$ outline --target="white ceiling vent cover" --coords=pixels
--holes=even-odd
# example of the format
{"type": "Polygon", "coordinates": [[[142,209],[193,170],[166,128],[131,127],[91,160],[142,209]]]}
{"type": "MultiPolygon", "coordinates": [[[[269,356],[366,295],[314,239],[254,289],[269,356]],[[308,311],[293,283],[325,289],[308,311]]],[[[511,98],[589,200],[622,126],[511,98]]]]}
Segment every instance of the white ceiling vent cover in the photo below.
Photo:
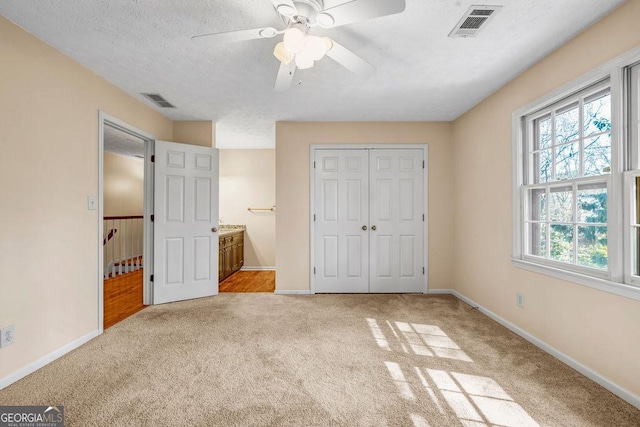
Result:
{"type": "Polygon", "coordinates": [[[457,23],[449,34],[449,37],[475,37],[481,29],[485,27],[488,21],[494,17],[503,6],[497,5],[493,6],[485,5],[472,5],[469,9],[457,23]]]}
{"type": "Polygon", "coordinates": [[[153,103],[162,108],[176,108],[174,105],[169,102],[159,94],[147,93],[142,93],[143,97],[144,96],[153,102],[153,103]]]}

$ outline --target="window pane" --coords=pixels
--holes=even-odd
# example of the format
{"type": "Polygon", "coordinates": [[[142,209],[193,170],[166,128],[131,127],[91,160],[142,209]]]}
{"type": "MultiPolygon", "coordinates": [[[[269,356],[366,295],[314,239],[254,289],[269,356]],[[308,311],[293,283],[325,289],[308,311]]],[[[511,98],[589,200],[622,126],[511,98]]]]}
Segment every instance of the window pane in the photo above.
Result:
{"type": "Polygon", "coordinates": [[[611,171],[611,138],[610,134],[603,134],[593,138],[588,138],[584,140],[584,176],[593,176],[610,173],[611,171]]]}
{"type": "Polygon", "coordinates": [[[530,254],[537,256],[546,257],[546,236],[547,224],[541,223],[530,223],[530,254]]]}
{"type": "Polygon", "coordinates": [[[535,221],[546,221],[546,189],[532,189],[530,192],[530,203],[529,201],[530,208],[529,219],[535,221]]]}
{"type": "Polygon", "coordinates": [[[549,148],[551,145],[551,121],[550,116],[546,118],[537,120],[538,140],[536,141],[537,145],[536,149],[540,149],[549,148]]]}
{"type": "Polygon", "coordinates": [[[634,240],[632,244],[632,247],[634,251],[632,255],[632,269],[634,275],[639,276],[640,274],[640,227],[636,226],[640,223],[640,177],[636,177],[635,180],[635,225],[632,229],[632,236],[634,240]]]}
{"type": "Polygon", "coordinates": [[[552,188],[550,194],[549,209],[550,207],[550,220],[554,222],[573,222],[573,194],[570,187],[562,187],[560,188],[552,188]]]}
{"type": "Polygon", "coordinates": [[[632,245],[632,249],[634,252],[632,255],[632,263],[633,275],[640,276],[640,227],[632,227],[632,234],[634,241],[632,245]]]}
{"type": "Polygon", "coordinates": [[[586,136],[611,130],[611,97],[609,93],[599,98],[585,102],[583,113],[583,123],[584,135],[586,136]]]}
{"type": "Polygon", "coordinates": [[[550,258],[562,262],[573,263],[573,228],[571,225],[563,224],[550,224],[550,258]]]}
{"type": "Polygon", "coordinates": [[[605,269],[607,268],[607,227],[603,226],[578,226],[578,233],[577,263],[584,266],[605,269]]]}
{"type": "Polygon", "coordinates": [[[556,115],[555,131],[556,137],[556,144],[561,144],[578,139],[579,137],[579,110],[577,104],[575,107],[556,115]]]}
{"type": "Polygon", "coordinates": [[[636,210],[635,211],[636,220],[636,224],[640,224],[640,177],[636,177],[635,180],[635,194],[636,198],[635,203],[636,210]]]}
{"type": "Polygon", "coordinates": [[[579,186],[578,189],[577,196],[578,222],[587,223],[607,223],[607,189],[605,183],[586,186],[579,186]]]}
{"type": "Polygon", "coordinates": [[[550,148],[539,152],[533,153],[533,169],[535,174],[534,179],[534,183],[542,183],[551,181],[552,165],[552,157],[550,148]]]}
{"type": "Polygon", "coordinates": [[[579,173],[579,163],[580,159],[579,152],[579,143],[577,141],[572,143],[556,147],[555,161],[556,165],[555,172],[555,179],[558,180],[577,178],[579,173]]]}

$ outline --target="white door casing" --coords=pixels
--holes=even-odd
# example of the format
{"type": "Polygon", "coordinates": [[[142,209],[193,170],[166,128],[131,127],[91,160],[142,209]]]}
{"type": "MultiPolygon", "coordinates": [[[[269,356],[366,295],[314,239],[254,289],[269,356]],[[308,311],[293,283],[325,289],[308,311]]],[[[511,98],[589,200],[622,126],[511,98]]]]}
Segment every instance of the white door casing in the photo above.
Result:
{"type": "Polygon", "coordinates": [[[315,251],[317,262],[315,281],[317,292],[334,292],[365,293],[369,291],[369,265],[368,254],[369,236],[368,223],[369,187],[368,153],[364,150],[322,150],[317,152],[315,174],[315,198],[318,202],[315,220],[315,251]]]}
{"type": "Polygon", "coordinates": [[[218,293],[218,149],[163,141],[156,141],[155,147],[154,234],[154,266],[153,303],[157,304],[214,295],[218,293]]]}
{"type": "Polygon", "coordinates": [[[425,168],[426,146],[416,148],[377,148],[312,149],[315,166],[312,172],[312,207],[313,262],[312,280],[314,292],[337,292],[352,293],[359,292],[394,293],[426,291],[426,223],[425,168]]]}
{"type": "Polygon", "coordinates": [[[373,149],[368,151],[370,156],[370,261],[370,293],[397,293],[420,292],[424,291],[423,254],[424,205],[423,172],[423,149],[373,149]]]}

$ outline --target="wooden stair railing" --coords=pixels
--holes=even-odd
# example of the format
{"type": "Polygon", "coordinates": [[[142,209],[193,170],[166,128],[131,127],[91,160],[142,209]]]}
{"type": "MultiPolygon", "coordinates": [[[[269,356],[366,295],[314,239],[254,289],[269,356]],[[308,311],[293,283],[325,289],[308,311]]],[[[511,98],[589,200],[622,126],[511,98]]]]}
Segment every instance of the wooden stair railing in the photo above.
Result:
{"type": "Polygon", "coordinates": [[[143,216],[105,216],[103,219],[103,236],[107,235],[103,240],[104,249],[103,254],[104,276],[105,280],[111,278],[127,273],[135,271],[143,268],[142,254],[144,245],[143,234],[144,223],[143,222],[143,216]]]}
{"type": "Polygon", "coordinates": [[[103,239],[103,246],[105,246],[109,240],[110,240],[114,237],[115,233],[117,233],[118,230],[116,229],[111,229],[111,230],[108,235],[107,238],[103,239]]]}

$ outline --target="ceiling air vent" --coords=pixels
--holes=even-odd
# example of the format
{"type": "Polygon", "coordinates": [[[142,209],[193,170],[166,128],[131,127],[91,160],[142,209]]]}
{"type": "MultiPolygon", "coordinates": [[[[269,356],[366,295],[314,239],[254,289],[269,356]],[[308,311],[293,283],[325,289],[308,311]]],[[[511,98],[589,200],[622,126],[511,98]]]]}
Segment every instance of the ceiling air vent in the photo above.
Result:
{"type": "Polygon", "coordinates": [[[502,6],[473,5],[469,9],[458,22],[449,34],[449,37],[475,37],[481,29],[485,27],[488,21],[495,16],[502,7],[502,6]]]}
{"type": "Polygon", "coordinates": [[[174,105],[169,102],[159,94],[147,93],[142,93],[143,97],[144,96],[160,107],[163,108],[176,108],[174,105]]]}

